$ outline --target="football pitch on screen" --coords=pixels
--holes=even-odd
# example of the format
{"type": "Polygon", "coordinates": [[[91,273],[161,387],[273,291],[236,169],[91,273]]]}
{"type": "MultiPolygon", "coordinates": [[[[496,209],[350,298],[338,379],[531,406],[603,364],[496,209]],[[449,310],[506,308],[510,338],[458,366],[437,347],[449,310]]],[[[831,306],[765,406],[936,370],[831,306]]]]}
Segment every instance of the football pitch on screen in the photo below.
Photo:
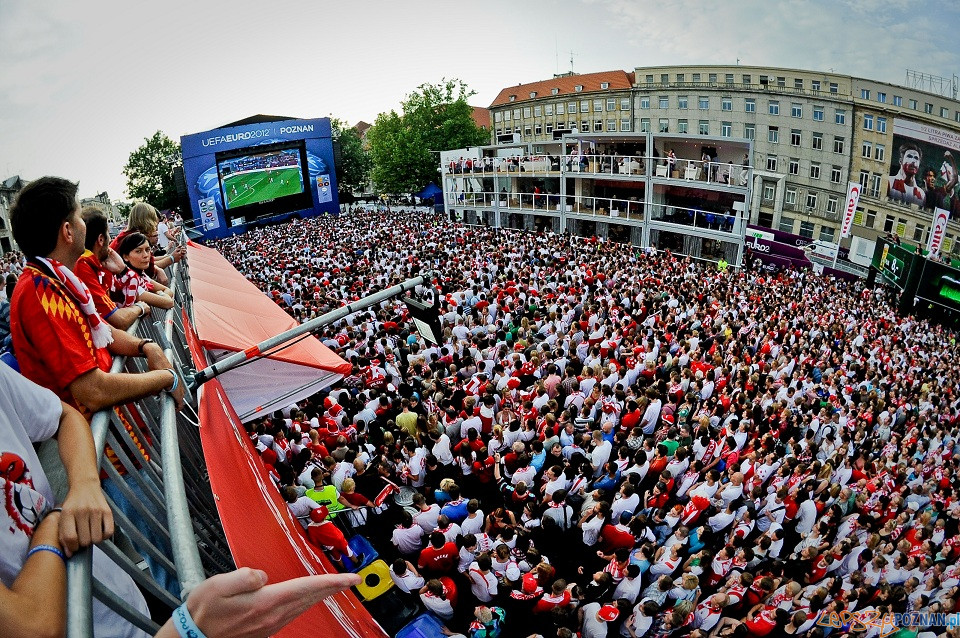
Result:
{"type": "Polygon", "coordinates": [[[224,194],[226,198],[228,208],[252,204],[302,192],[300,171],[299,167],[288,167],[288,168],[265,170],[230,176],[224,179],[224,194]]]}

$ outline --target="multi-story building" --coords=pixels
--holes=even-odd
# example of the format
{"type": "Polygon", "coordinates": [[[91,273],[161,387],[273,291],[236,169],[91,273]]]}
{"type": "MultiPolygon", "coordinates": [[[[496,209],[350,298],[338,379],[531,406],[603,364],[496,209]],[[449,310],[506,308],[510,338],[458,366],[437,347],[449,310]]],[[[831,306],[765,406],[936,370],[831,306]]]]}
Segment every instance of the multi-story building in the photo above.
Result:
{"type": "Polygon", "coordinates": [[[837,241],[849,181],[859,182],[862,187],[850,242],[851,260],[871,256],[874,241],[879,234],[895,233],[908,242],[925,246],[936,206],[952,212],[942,251],[960,254],[955,240],[960,231],[960,193],[956,181],[956,157],[960,152],[960,101],[928,92],[840,74],[777,68],[734,66],[670,66],[577,75],[568,74],[548,80],[504,88],[490,106],[493,144],[500,147],[523,145],[530,154],[562,154],[561,138],[565,135],[652,135],[693,140],[685,146],[695,154],[678,160],[698,160],[700,147],[750,142],[749,158],[734,163],[749,164],[752,196],[749,202],[749,223],[828,242],[837,241]],[[917,178],[898,179],[900,149],[906,145],[918,148],[917,178]]]}
{"type": "Polygon", "coordinates": [[[0,254],[5,253],[18,248],[12,236],[11,224],[10,222],[9,211],[19,192],[26,186],[27,182],[18,176],[13,176],[0,183],[0,254]]]}

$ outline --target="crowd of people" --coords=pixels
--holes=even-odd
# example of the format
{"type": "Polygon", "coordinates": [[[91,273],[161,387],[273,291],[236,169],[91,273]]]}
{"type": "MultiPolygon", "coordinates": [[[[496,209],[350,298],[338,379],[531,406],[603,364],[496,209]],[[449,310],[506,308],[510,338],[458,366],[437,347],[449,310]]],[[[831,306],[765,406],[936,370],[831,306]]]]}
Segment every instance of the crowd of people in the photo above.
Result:
{"type": "Polygon", "coordinates": [[[959,353],[955,333],[929,321],[896,315],[893,293],[808,272],[717,269],[678,256],[590,238],[465,226],[418,209],[390,214],[362,210],[340,217],[299,220],[219,241],[216,246],[249,279],[298,320],[305,321],[411,277],[426,274],[430,283],[419,294],[435,299],[443,322],[442,344],[424,342],[399,300],[387,301],[320,330],[321,340],[353,365],[351,374],[323,393],[248,426],[251,438],[306,534],[336,560],[363,564],[343,535],[361,531],[387,561],[396,587],[444,620],[451,635],[681,637],[827,635],[958,637],[958,628],[931,614],[955,612],[960,580],[959,353]]]}

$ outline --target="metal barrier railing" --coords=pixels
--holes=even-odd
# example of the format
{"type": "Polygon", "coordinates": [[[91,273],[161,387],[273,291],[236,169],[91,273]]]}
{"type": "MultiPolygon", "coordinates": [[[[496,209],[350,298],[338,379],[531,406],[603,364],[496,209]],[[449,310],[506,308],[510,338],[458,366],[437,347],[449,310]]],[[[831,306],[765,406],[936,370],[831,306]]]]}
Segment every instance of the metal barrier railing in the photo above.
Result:
{"type": "MultiPolygon", "coordinates": [[[[165,393],[94,414],[91,425],[98,458],[106,475],[104,489],[115,518],[115,537],[98,545],[102,552],[132,578],[143,593],[154,601],[155,618],[151,618],[103,586],[92,574],[92,548],[77,552],[67,563],[67,637],[73,638],[93,637],[93,597],[133,625],[151,634],[157,631],[168,615],[195,586],[210,575],[235,568],[221,528],[213,496],[209,487],[199,435],[195,399],[187,395],[185,408],[178,414],[173,397],[165,393]],[[108,444],[117,461],[102,462],[108,444]]],[[[181,312],[193,316],[186,260],[172,266],[171,285],[176,303],[158,322],[136,321],[128,331],[140,338],[151,338],[162,346],[172,365],[184,375],[193,367],[184,332],[181,312]]],[[[115,357],[111,372],[145,372],[146,362],[138,358],[115,357]]]]}

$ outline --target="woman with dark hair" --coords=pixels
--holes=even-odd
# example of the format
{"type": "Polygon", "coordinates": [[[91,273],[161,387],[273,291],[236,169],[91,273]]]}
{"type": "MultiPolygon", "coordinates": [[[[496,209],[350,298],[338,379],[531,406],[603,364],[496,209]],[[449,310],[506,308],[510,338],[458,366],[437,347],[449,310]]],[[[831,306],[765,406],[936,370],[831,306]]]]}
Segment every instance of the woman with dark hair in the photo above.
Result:
{"type": "Polygon", "coordinates": [[[116,301],[123,307],[131,306],[138,301],[142,301],[154,307],[169,309],[173,307],[173,292],[168,288],[150,278],[146,273],[150,266],[151,254],[148,239],[142,233],[133,232],[126,235],[117,245],[117,251],[128,269],[117,277],[117,281],[121,297],[116,301]]]}

